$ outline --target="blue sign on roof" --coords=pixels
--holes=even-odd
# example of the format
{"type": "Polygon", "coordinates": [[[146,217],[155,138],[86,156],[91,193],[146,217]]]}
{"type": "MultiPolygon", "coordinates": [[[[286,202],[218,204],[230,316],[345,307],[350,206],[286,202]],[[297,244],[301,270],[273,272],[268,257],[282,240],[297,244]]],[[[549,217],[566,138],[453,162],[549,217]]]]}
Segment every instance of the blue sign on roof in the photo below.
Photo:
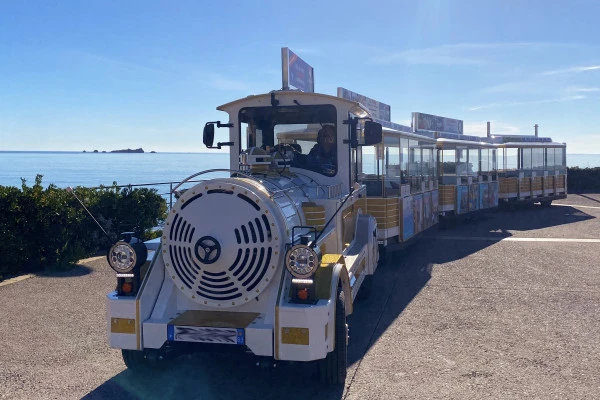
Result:
{"type": "Polygon", "coordinates": [[[422,131],[420,130],[428,131],[443,132],[457,134],[463,134],[463,121],[439,116],[421,113],[417,112],[413,112],[413,126],[415,131],[422,131]]]}
{"type": "Polygon", "coordinates": [[[288,90],[290,86],[305,92],[314,92],[314,69],[294,53],[285,46],[282,50],[282,77],[283,83],[282,87],[284,90],[288,90]]]}
{"type": "Polygon", "coordinates": [[[410,127],[399,124],[393,122],[382,120],[377,118],[373,118],[375,122],[379,123],[384,127],[407,133],[412,133],[412,128],[410,127]]]}
{"type": "Polygon", "coordinates": [[[360,103],[367,108],[373,117],[379,120],[386,121],[391,121],[391,109],[390,105],[386,104],[349,90],[344,88],[338,87],[338,97],[353,101],[360,103]]]}

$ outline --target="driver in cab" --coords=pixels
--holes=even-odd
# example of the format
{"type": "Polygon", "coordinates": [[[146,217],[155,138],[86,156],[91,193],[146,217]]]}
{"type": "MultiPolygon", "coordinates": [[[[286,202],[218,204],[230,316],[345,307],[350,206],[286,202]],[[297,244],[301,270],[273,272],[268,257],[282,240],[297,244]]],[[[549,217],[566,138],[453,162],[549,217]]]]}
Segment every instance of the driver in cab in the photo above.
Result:
{"type": "Polygon", "coordinates": [[[336,136],[335,126],[325,125],[318,131],[317,142],[310,151],[308,155],[308,162],[311,168],[326,175],[331,176],[335,175],[337,167],[336,136]]]}

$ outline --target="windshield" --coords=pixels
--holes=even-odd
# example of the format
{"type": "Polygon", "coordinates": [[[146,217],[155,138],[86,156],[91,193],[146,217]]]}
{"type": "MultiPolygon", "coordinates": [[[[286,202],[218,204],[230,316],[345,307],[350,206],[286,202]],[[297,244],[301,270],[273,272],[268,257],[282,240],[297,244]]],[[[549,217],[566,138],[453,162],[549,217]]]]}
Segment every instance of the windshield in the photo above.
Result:
{"type": "Polygon", "coordinates": [[[242,151],[248,152],[252,149],[260,148],[270,155],[275,168],[283,169],[290,167],[312,170],[327,176],[335,176],[338,168],[337,157],[337,142],[336,109],[331,105],[306,106],[265,107],[247,108],[241,109],[239,114],[240,128],[240,143],[242,143],[242,151]]]}

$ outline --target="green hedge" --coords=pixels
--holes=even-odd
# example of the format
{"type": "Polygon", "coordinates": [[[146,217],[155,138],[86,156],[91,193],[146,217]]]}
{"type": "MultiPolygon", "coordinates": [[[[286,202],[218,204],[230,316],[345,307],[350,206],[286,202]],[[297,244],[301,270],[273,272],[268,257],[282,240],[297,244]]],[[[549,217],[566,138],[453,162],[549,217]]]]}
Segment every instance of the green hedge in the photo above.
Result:
{"type": "Polygon", "coordinates": [[[32,271],[49,266],[64,267],[78,260],[95,254],[100,250],[105,250],[125,231],[131,231],[146,241],[157,235],[152,229],[162,223],[166,217],[167,207],[166,202],[154,189],[140,188],[133,189],[114,186],[91,189],[83,187],[74,187],[74,192],[77,196],[100,223],[110,236],[110,241],[102,232],[72,194],[51,184],[46,188],[42,188],[42,176],[38,175],[33,186],[29,187],[23,179],[21,188],[0,186],[0,239],[2,244],[0,252],[0,277],[8,275],[32,271]]]}
{"type": "Polygon", "coordinates": [[[574,167],[568,168],[567,177],[567,189],[569,193],[600,193],[600,167],[590,168],[585,168],[574,167]]]}

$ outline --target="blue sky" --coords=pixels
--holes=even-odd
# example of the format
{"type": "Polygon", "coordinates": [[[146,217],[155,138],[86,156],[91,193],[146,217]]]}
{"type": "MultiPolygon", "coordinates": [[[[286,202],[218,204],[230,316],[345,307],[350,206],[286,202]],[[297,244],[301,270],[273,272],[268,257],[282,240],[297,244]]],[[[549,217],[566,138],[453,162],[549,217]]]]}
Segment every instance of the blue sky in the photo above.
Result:
{"type": "Polygon", "coordinates": [[[227,119],[215,107],[238,98],[281,88],[281,47],[288,47],[315,68],[315,91],[335,95],[339,85],[391,105],[393,122],[409,124],[413,110],[464,120],[466,134],[485,135],[485,121],[491,121],[493,133],[532,134],[536,122],[540,127],[540,134],[568,144],[568,153],[600,153],[600,23],[600,1],[388,1],[368,2],[346,1],[144,1],[96,1],[0,1],[0,150],[106,150],[143,147],[146,151],[204,152],[201,135],[205,121],[227,119]]]}

